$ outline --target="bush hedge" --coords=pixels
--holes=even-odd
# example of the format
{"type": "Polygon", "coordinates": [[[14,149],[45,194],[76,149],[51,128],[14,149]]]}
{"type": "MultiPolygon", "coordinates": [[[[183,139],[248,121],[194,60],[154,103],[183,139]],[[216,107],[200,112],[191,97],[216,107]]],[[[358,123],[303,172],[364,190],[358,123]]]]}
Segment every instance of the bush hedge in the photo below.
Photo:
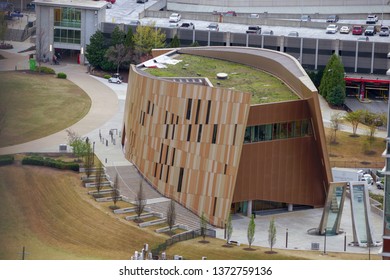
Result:
{"type": "Polygon", "coordinates": [[[35,69],[36,72],[39,72],[47,74],[55,74],[55,73],[54,69],[44,66],[39,67],[38,65],[35,69]]]}
{"type": "Polygon", "coordinates": [[[60,71],[57,75],[57,78],[66,79],[67,77],[67,75],[65,73],[61,72],[60,71]]]}
{"type": "Polygon", "coordinates": [[[59,169],[68,170],[79,171],[79,165],[78,163],[70,162],[66,162],[59,160],[57,160],[40,156],[28,156],[23,158],[22,163],[24,165],[30,165],[43,166],[55,168],[59,169]]]}
{"type": "Polygon", "coordinates": [[[106,74],[102,77],[106,79],[112,78],[111,77],[111,75],[107,74],[106,74]]]}
{"type": "Polygon", "coordinates": [[[14,160],[14,156],[10,155],[3,155],[1,156],[0,157],[0,166],[13,164],[14,160]]]}

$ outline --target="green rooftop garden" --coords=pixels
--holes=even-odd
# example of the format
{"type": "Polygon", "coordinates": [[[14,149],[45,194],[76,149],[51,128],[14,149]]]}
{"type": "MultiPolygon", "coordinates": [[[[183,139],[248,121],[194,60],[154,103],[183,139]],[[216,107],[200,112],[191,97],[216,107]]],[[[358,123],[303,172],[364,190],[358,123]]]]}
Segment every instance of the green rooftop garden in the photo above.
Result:
{"type": "Polygon", "coordinates": [[[261,70],[241,64],[217,59],[213,59],[199,56],[181,54],[173,58],[183,61],[174,65],[167,65],[168,68],[161,69],[155,68],[151,68],[144,70],[153,75],[160,77],[207,77],[214,87],[220,87],[229,88],[245,92],[252,93],[251,104],[258,104],[300,99],[284,82],[273,76],[261,70]],[[217,79],[216,73],[227,73],[229,78],[225,80],[217,79]]]}

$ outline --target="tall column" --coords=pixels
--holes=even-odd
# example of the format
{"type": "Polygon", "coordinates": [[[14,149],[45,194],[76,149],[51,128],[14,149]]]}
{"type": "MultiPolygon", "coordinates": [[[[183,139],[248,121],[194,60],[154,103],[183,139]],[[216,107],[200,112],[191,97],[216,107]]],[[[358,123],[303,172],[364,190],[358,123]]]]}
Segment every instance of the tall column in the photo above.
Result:
{"type": "Polygon", "coordinates": [[[288,212],[292,212],[293,210],[293,204],[289,203],[288,206],[288,212]]]}
{"type": "Polygon", "coordinates": [[[247,216],[250,217],[251,217],[252,213],[252,201],[251,200],[247,202],[247,216]]]}

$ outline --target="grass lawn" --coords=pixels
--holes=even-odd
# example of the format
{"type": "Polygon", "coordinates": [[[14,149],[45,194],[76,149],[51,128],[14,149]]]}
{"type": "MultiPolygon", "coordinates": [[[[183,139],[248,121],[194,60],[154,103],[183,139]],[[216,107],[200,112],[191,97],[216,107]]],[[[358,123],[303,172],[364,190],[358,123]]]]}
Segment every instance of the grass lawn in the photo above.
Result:
{"type": "Polygon", "coordinates": [[[329,158],[332,166],[341,167],[360,168],[363,166],[369,168],[382,168],[384,165],[384,159],[382,155],[386,145],[385,139],[379,138],[375,138],[368,150],[366,145],[368,137],[369,136],[363,135],[356,137],[351,137],[352,133],[340,131],[337,132],[336,143],[330,144],[329,137],[331,131],[329,128],[325,128],[327,147],[329,158]]]}
{"type": "Polygon", "coordinates": [[[66,128],[77,122],[86,115],[89,110],[91,105],[91,101],[88,95],[76,85],[65,79],[59,79],[52,75],[48,75],[25,72],[0,72],[0,79],[1,83],[0,92],[0,147],[18,144],[41,138],[66,128]]]}
{"type": "MultiPolygon", "coordinates": [[[[325,255],[323,255],[318,251],[285,250],[281,249],[273,249],[277,254],[269,254],[270,248],[252,246],[253,250],[248,250],[248,245],[234,246],[225,247],[226,241],[224,240],[206,237],[207,243],[202,243],[202,237],[176,243],[165,251],[171,256],[178,254],[182,254],[185,259],[195,260],[199,260],[206,255],[208,260],[224,260],[228,259],[245,260],[302,260],[306,259],[319,260],[367,260],[367,254],[337,253],[329,252],[325,255]]],[[[372,255],[371,259],[382,259],[377,255],[372,255]]]]}
{"type": "Polygon", "coordinates": [[[228,62],[223,60],[214,59],[191,55],[186,55],[182,54],[174,58],[183,61],[175,65],[169,65],[168,68],[162,69],[153,68],[145,70],[153,75],[163,77],[207,77],[215,87],[233,88],[240,91],[252,93],[252,104],[257,104],[299,99],[297,95],[292,92],[282,81],[271,75],[261,70],[237,63],[228,62]],[[230,76],[225,80],[217,80],[216,74],[221,72],[226,73],[230,76]],[[219,86],[217,82],[221,84],[219,86]]]}
{"type": "Polygon", "coordinates": [[[117,217],[104,205],[94,202],[86,193],[86,189],[81,186],[79,174],[67,171],[61,171],[49,168],[11,165],[0,167],[0,259],[20,259],[20,253],[24,245],[29,253],[26,259],[129,259],[131,254],[136,250],[140,250],[145,242],[152,246],[163,242],[167,237],[156,234],[149,230],[140,229],[136,224],[130,223],[117,217]]]}

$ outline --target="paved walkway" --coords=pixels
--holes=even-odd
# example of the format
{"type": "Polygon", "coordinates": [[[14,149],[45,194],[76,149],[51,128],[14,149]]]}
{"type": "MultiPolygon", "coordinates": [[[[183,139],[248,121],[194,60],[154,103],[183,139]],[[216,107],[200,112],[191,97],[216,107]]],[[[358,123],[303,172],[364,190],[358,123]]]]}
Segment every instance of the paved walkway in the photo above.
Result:
{"type": "MultiPolygon", "coordinates": [[[[88,115],[70,128],[79,134],[88,137],[94,143],[95,153],[107,168],[108,173],[113,177],[115,173],[119,174],[122,194],[133,200],[137,192],[141,176],[133,165],[125,159],[121,149],[120,138],[127,84],[109,84],[106,80],[89,75],[86,71],[86,67],[72,64],[50,65],[58,72],[65,72],[70,80],[81,87],[92,98],[92,106],[88,115]],[[110,129],[114,129],[115,144],[110,140],[109,133],[110,129]],[[99,132],[103,137],[100,141],[99,132]]],[[[267,235],[270,217],[274,217],[277,229],[277,242],[275,248],[285,248],[285,241],[286,229],[288,229],[288,248],[309,250],[312,242],[320,243],[320,250],[323,250],[322,246],[324,237],[307,234],[307,230],[318,227],[322,213],[322,209],[311,209],[279,214],[275,214],[271,216],[257,216],[256,221],[256,232],[254,245],[268,246],[268,239],[267,235]]],[[[31,142],[0,149],[0,154],[27,152],[58,152],[58,145],[67,142],[67,135],[65,130],[31,142]]],[[[14,43],[15,49],[10,51],[0,51],[8,59],[0,60],[0,70],[14,70],[16,64],[18,69],[27,68],[27,54],[17,54],[25,45],[18,43],[14,43]]],[[[165,215],[170,200],[162,197],[154,188],[147,186],[146,191],[149,204],[153,211],[161,212],[165,215]]],[[[238,214],[233,216],[233,226],[234,230],[232,240],[236,240],[247,244],[247,229],[249,218],[238,214]]],[[[186,224],[190,228],[194,229],[199,227],[199,218],[188,210],[177,204],[178,223],[186,224]]],[[[346,204],[341,227],[345,230],[348,243],[352,241],[352,226],[348,200],[346,204]]],[[[343,251],[344,241],[344,235],[328,237],[327,242],[327,251],[343,251]]],[[[332,114],[341,112],[330,108],[320,95],[320,102],[325,126],[330,125],[330,118],[332,114]]],[[[380,242],[383,225],[381,217],[372,215],[375,235],[380,242]]],[[[347,252],[368,252],[368,248],[348,247],[347,252]]],[[[223,238],[224,231],[218,228],[216,237],[223,238]]],[[[342,126],[342,130],[351,132],[350,126],[342,126]]],[[[373,248],[371,253],[377,253],[380,248],[373,248]]],[[[385,137],[385,133],[378,133],[380,137],[385,137]]]]}

